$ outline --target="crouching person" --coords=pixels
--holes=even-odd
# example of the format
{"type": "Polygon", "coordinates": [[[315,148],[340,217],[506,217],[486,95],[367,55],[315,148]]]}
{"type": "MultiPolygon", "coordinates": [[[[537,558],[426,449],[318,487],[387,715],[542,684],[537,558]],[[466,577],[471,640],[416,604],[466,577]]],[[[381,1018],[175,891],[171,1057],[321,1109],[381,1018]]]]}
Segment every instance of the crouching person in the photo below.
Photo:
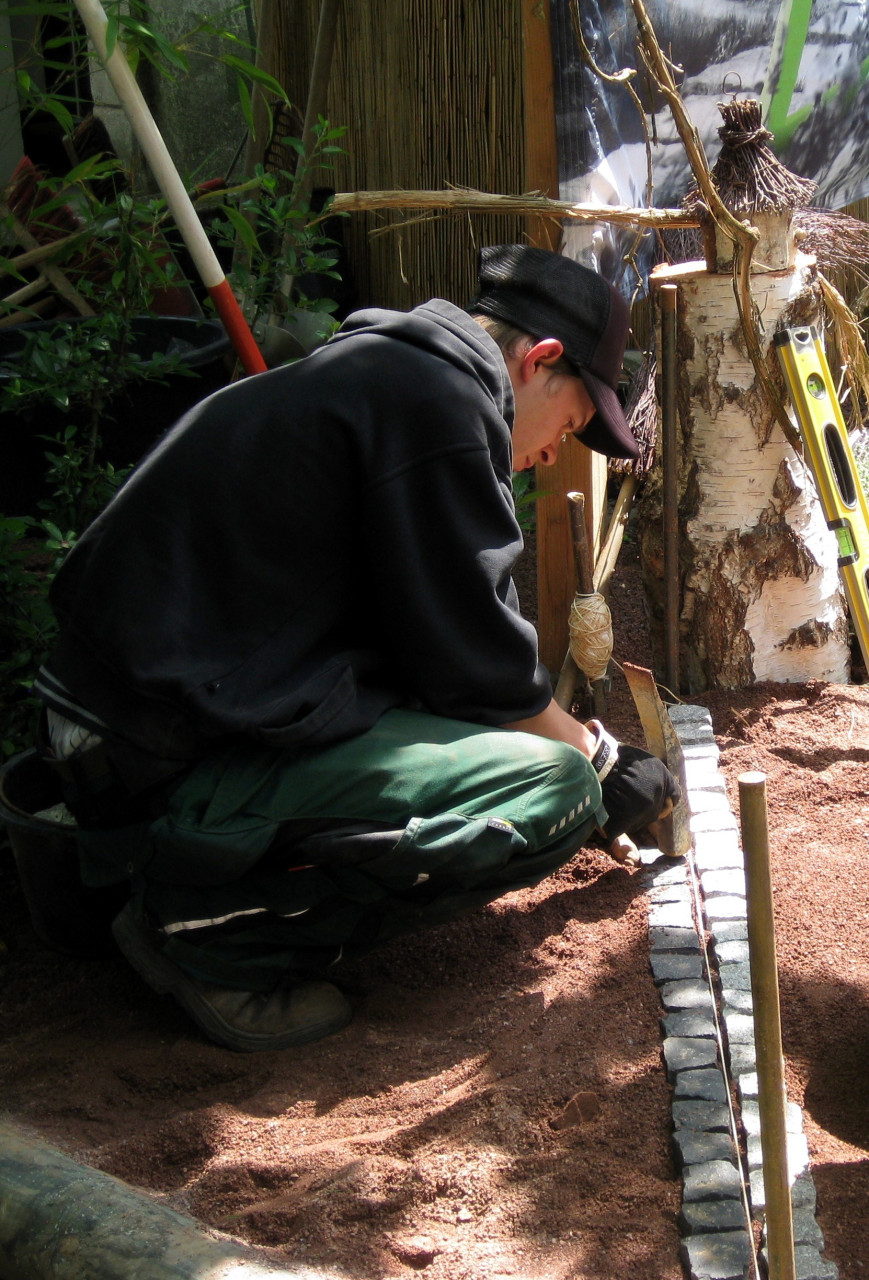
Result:
{"type": "Polygon", "coordinates": [[[522,545],[511,494],[511,471],[553,462],[567,432],[609,456],[636,457],[637,449],[615,392],[628,331],[627,306],[598,275],[561,256],[509,244],[482,251],[478,296],[466,311],[438,298],[405,314],[374,309],[352,315],[328,344],[302,361],[229,386],[190,411],[148,456],[72,551],[51,588],[61,636],[36,685],[45,704],[40,749],[60,777],[77,825],[82,878],[91,885],[126,882],[131,896],[112,927],[122,953],[152,988],[172,994],[209,1038],[238,1051],[284,1048],[334,1033],[349,1021],[350,1005],[328,976],[330,966],[390,938],[448,920],[552,873],[594,835],[641,831],[679,797],[675,783],[661,762],[635,748],[622,751],[600,724],[583,725],[556,705],[531,625],[520,617],[511,572],[522,545]]]}

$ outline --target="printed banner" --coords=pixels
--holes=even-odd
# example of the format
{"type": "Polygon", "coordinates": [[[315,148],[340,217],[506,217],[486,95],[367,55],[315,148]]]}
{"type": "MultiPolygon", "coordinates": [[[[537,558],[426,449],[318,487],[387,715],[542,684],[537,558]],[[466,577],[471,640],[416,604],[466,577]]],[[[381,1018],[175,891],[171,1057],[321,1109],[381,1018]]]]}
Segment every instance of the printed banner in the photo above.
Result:
{"type": "MultiPolygon", "coordinates": [[[[795,173],[819,184],[811,204],[836,210],[869,194],[869,0],[646,0],[645,6],[662,49],[678,67],[676,82],[712,165],[718,153],[721,117],[717,104],[735,95],[760,99],[776,155],[795,173]]],[[[630,0],[579,0],[576,9],[585,41],[598,67],[611,76],[630,67],[638,71],[632,82],[641,100],[651,136],[653,190],[648,192],[648,157],[641,115],[624,84],[603,80],[584,64],[573,30],[570,0],[551,0],[554,52],[561,197],[568,200],[662,207],[677,206],[694,179],[668,108],[644,70],[635,45],[636,25],[630,0]]],[[[568,251],[611,275],[606,257],[626,238],[603,228],[571,228],[568,251]]]]}

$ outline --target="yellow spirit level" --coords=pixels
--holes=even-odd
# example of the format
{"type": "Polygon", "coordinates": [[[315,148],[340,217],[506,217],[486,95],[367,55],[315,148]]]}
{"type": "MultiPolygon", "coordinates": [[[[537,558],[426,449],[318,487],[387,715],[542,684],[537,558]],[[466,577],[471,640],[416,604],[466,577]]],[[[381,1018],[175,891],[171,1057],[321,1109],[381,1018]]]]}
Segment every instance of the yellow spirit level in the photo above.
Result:
{"type": "Polygon", "coordinates": [[[866,587],[869,570],[869,510],[856,467],[841,409],[818,333],[813,326],[781,330],[774,339],[794,407],[828,527],[835,533],[838,543],[838,564],[852,621],[867,668],[869,664],[869,592],[866,587]]]}

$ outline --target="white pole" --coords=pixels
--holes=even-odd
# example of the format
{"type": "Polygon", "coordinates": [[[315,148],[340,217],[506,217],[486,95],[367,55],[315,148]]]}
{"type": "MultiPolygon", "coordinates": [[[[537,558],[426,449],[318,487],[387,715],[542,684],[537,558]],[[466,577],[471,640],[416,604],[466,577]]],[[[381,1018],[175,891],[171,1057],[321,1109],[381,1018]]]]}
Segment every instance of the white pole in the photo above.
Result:
{"type": "Polygon", "coordinates": [[[137,139],[165,198],[198,272],[211,297],[247,373],[262,372],[267,367],[245,320],[168,150],[126,59],[117,46],[108,56],[106,36],[108,20],[99,0],[75,0],[78,11],[132,126],[137,139]]]}

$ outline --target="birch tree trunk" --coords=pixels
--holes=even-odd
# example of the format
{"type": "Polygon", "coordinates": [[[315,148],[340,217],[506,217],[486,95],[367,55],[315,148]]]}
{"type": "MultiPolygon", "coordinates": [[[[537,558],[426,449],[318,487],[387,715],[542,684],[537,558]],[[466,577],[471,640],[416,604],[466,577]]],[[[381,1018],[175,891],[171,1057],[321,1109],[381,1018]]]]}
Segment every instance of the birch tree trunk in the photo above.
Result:
{"type": "MultiPolygon", "coordinates": [[[[716,273],[697,262],[656,269],[653,283],[674,283],[678,287],[677,400],[679,413],[678,510],[680,578],[679,661],[681,691],[746,687],[761,681],[796,682],[812,679],[846,683],[850,673],[847,618],[837,565],[837,541],[826,525],[812,476],[775,424],[745,348],[729,272],[716,273]]],[[[776,328],[813,322],[820,311],[817,290],[812,287],[813,259],[798,254],[793,268],[756,274],[752,280],[771,369],[781,381],[771,344],[776,328]]],[[[638,517],[646,594],[656,666],[663,670],[665,600],[663,558],[661,461],[659,457],[646,485],[638,517]]]]}

